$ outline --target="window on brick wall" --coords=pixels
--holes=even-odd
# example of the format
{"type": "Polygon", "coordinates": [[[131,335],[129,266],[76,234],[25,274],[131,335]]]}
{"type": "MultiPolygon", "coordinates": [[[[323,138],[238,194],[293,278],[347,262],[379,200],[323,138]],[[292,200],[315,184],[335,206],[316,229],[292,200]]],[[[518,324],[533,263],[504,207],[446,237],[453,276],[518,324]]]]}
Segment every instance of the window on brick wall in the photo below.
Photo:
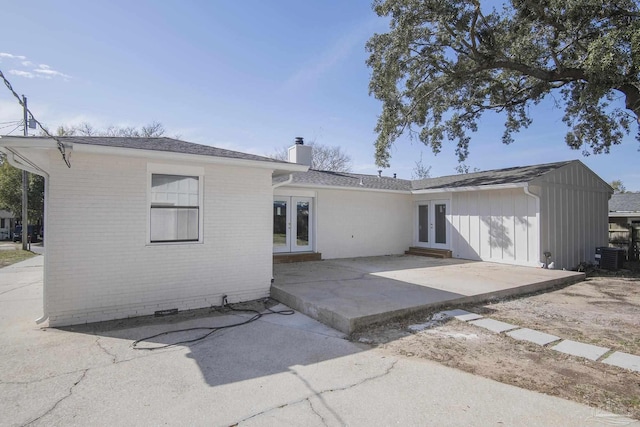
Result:
{"type": "Polygon", "coordinates": [[[200,178],[196,176],[161,174],[153,173],[151,177],[150,230],[150,243],[165,242],[198,242],[201,236],[200,223],[200,178]]]}

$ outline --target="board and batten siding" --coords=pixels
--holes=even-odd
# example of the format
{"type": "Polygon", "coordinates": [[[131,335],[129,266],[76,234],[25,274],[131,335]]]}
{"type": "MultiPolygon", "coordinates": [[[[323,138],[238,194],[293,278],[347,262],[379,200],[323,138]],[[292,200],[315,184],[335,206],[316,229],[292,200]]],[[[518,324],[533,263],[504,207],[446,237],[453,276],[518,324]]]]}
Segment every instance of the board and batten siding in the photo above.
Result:
{"type": "Polygon", "coordinates": [[[551,259],[557,268],[574,269],[581,262],[595,262],[595,247],[608,246],[608,203],[611,192],[610,187],[595,174],[580,162],[576,161],[544,175],[530,183],[530,191],[540,197],[541,226],[540,241],[540,257],[546,251],[551,253],[551,259]]]}
{"type": "Polygon", "coordinates": [[[61,162],[56,151],[51,153],[47,202],[47,247],[45,287],[45,302],[51,327],[153,314],[155,311],[176,308],[180,310],[219,306],[224,294],[230,302],[249,300],[268,296],[272,274],[271,197],[271,170],[245,167],[150,160],[144,158],[74,153],[70,170],[61,162]],[[202,243],[149,244],[147,240],[149,183],[148,176],[148,163],[200,168],[203,172],[203,205],[200,212],[203,216],[202,243]]]}
{"type": "Polygon", "coordinates": [[[538,262],[538,233],[537,202],[535,198],[526,194],[521,187],[512,189],[457,192],[452,193],[452,210],[451,221],[453,257],[458,258],[499,262],[519,265],[536,266],[538,262]]]}

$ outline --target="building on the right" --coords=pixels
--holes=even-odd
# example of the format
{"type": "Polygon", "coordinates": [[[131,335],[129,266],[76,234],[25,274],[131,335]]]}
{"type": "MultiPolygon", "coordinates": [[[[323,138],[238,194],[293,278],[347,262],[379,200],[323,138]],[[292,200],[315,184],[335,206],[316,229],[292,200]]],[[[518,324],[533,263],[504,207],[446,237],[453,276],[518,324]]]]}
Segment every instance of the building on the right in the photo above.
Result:
{"type": "Polygon", "coordinates": [[[609,201],[609,246],[625,249],[629,260],[636,260],[640,259],[640,192],[631,192],[627,193],[614,194],[609,201]]]}

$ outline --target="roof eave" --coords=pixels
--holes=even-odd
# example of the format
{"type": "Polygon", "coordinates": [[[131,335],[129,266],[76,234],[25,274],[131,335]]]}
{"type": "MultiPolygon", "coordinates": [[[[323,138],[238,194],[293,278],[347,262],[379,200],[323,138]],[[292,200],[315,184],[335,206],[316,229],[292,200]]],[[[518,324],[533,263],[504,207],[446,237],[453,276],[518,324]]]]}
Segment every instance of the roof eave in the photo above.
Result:
{"type": "Polygon", "coordinates": [[[431,189],[426,189],[412,190],[412,194],[418,195],[423,194],[427,194],[457,192],[482,191],[487,190],[499,190],[506,189],[521,188],[528,187],[529,184],[526,181],[521,183],[512,183],[504,184],[484,185],[473,186],[455,187],[446,187],[431,189]]]}
{"type": "MultiPolygon", "coordinates": [[[[48,149],[57,148],[56,142],[52,139],[29,139],[24,137],[0,136],[0,146],[4,147],[27,148],[41,148],[48,149]]],[[[64,144],[67,145],[72,145],[70,144],[64,144]]]]}
{"type": "Polygon", "coordinates": [[[610,211],[608,215],[610,217],[633,217],[640,216],[640,211],[610,211]]]}
{"type": "MultiPolygon", "coordinates": [[[[273,170],[275,175],[281,175],[294,172],[303,172],[309,169],[307,166],[283,162],[242,159],[228,157],[183,153],[168,151],[149,150],[143,149],[97,145],[66,142],[65,146],[77,153],[83,153],[126,156],[127,157],[141,157],[161,160],[182,161],[194,161],[202,163],[227,165],[234,166],[242,166],[273,170]]],[[[21,138],[3,137],[0,141],[0,146],[19,148],[57,149],[55,142],[47,139],[41,140],[37,140],[21,138]]]]}
{"type": "Polygon", "coordinates": [[[359,187],[327,185],[316,184],[294,183],[286,184],[281,187],[291,187],[300,188],[321,189],[338,190],[355,191],[380,192],[388,193],[405,194],[411,194],[410,190],[379,189],[375,188],[359,187]]]}

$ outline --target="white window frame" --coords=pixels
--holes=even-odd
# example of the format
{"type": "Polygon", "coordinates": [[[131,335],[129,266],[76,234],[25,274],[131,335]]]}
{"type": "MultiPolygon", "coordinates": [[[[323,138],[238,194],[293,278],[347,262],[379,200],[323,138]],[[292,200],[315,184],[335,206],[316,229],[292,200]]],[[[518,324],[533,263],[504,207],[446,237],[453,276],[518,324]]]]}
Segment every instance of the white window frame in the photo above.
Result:
{"type": "Polygon", "coordinates": [[[147,166],[147,188],[146,219],[146,246],[202,244],[204,240],[203,218],[205,214],[204,209],[204,167],[166,164],[157,164],[149,163],[147,166]],[[151,206],[152,198],[151,194],[152,186],[152,174],[184,176],[198,177],[198,240],[184,241],[173,241],[151,242],[151,206]]]}

